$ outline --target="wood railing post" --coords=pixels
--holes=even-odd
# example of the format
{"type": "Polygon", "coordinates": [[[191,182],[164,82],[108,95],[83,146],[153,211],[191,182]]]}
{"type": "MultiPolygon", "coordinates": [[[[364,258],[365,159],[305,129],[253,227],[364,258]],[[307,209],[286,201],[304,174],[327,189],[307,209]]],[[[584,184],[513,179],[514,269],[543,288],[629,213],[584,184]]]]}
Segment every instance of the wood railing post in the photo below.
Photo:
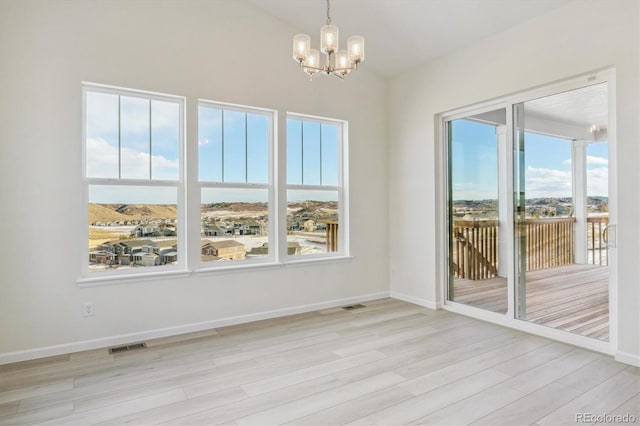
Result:
{"type": "MultiPolygon", "coordinates": [[[[453,272],[455,277],[476,280],[492,278],[498,275],[498,264],[500,260],[499,235],[500,231],[497,220],[460,220],[454,222],[453,231],[453,272]]],[[[547,219],[527,219],[524,224],[526,231],[526,246],[527,252],[526,263],[527,271],[556,267],[575,263],[576,249],[576,240],[574,236],[576,231],[576,218],[549,218],[547,219]]],[[[602,233],[608,221],[607,216],[587,219],[590,245],[589,250],[591,255],[588,260],[592,263],[607,265],[607,246],[602,239],[602,233]]]]}

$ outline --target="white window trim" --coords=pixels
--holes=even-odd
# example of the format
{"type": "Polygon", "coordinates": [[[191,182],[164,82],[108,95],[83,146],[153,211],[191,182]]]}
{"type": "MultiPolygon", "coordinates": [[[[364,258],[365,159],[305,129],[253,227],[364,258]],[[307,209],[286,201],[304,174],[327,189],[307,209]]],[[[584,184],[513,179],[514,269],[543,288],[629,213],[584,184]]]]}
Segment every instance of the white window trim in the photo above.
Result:
{"type": "Polygon", "coordinates": [[[186,98],[182,96],[172,95],[86,82],[82,82],[82,144],[81,155],[83,190],[82,200],[83,204],[83,217],[88,218],[89,187],[101,185],[134,186],[154,186],[175,187],[177,191],[177,223],[178,233],[176,237],[178,246],[178,261],[176,265],[164,265],[151,268],[99,271],[89,272],[87,239],[90,227],[84,225],[81,241],[81,276],[76,280],[79,285],[106,283],[117,281],[161,276],[165,275],[188,274],[186,254],[186,204],[185,187],[186,177],[185,156],[186,150],[185,113],[186,98]],[[106,178],[87,178],[86,120],[87,108],[87,92],[96,92],[124,96],[137,97],[152,100],[173,102],[179,105],[179,167],[178,180],[128,179],[106,178]]]}
{"type": "Polygon", "coordinates": [[[285,113],[283,122],[278,121],[278,110],[201,99],[197,99],[195,117],[191,121],[197,122],[197,108],[201,105],[241,112],[263,114],[269,116],[269,182],[264,184],[251,183],[199,182],[197,147],[195,160],[191,160],[192,170],[187,174],[187,97],[88,82],[82,82],[82,179],[84,187],[82,197],[84,217],[88,217],[89,187],[93,185],[148,186],[177,187],[178,233],[177,237],[179,257],[178,264],[146,268],[90,272],[88,262],[88,226],[83,227],[80,249],[81,276],[75,281],[79,287],[89,287],[154,281],[158,279],[187,278],[195,274],[234,274],[240,272],[345,262],[351,261],[349,238],[348,131],[348,121],[344,120],[290,112],[285,113]],[[88,91],[178,103],[180,112],[179,135],[179,180],[170,180],[97,178],[87,178],[86,161],[86,95],[88,91]],[[264,189],[268,190],[269,240],[269,253],[266,257],[227,262],[202,262],[200,258],[200,214],[187,217],[187,209],[196,209],[200,212],[202,188],[231,188],[264,189]],[[289,118],[338,126],[339,168],[339,185],[286,185],[286,132],[282,132],[283,140],[279,138],[278,128],[289,118]],[[301,190],[338,191],[339,251],[305,255],[287,255],[286,215],[287,193],[288,189],[301,190]],[[198,240],[197,259],[193,259],[195,250],[186,246],[194,237],[193,229],[197,229],[198,240]]]}
{"type": "Polygon", "coordinates": [[[287,167],[286,156],[286,145],[287,141],[285,136],[285,145],[284,186],[282,197],[286,212],[287,199],[287,190],[338,191],[338,251],[304,255],[289,255],[286,250],[287,245],[286,226],[286,214],[283,218],[285,232],[283,244],[282,261],[285,265],[301,264],[326,260],[344,259],[351,260],[349,238],[350,231],[349,218],[348,151],[348,121],[344,120],[310,115],[291,112],[287,112],[285,122],[290,119],[338,126],[338,164],[339,168],[338,179],[338,185],[319,185],[287,184],[286,171],[287,167]]]}
{"type": "MultiPolygon", "coordinates": [[[[276,158],[276,133],[277,111],[271,109],[220,102],[202,99],[198,99],[197,108],[203,107],[218,108],[223,110],[263,115],[268,117],[269,129],[269,136],[268,147],[269,151],[268,166],[268,183],[240,183],[199,181],[199,170],[195,175],[195,184],[198,194],[197,211],[201,210],[202,188],[254,189],[267,189],[268,217],[268,241],[269,247],[268,254],[264,257],[223,262],[203,262],[200,257],[200,249],[198,249],[198,260],[194,262],[196,266],[194,271],[198,273],[205,273],[225,270],[230,271],[246,268],[267,267],[278,262],[278,251],[277,200],[275,187],[276,171],[274,159],[276,158]]],[[[196,224],[189,223],[194,226],[200,229],[200,222],[196,224]]],[[[199,160],[193,163],[199,165],[199,160]]],[[[197,219],[200,220],[200,214],[197,219]]]]}

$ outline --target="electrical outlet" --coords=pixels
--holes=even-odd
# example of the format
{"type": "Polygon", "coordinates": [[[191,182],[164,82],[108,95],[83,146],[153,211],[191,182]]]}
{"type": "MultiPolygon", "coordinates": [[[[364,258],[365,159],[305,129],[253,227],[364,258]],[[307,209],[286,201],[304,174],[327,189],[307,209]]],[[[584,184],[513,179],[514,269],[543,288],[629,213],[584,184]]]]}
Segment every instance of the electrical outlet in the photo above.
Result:
{"type": "Polygon", "coordinates": [[[86,317],[94,316],[94,311],[95,307],[93,303],[91,302],[85,302],[83,306],[83,316],[86,317]]]}

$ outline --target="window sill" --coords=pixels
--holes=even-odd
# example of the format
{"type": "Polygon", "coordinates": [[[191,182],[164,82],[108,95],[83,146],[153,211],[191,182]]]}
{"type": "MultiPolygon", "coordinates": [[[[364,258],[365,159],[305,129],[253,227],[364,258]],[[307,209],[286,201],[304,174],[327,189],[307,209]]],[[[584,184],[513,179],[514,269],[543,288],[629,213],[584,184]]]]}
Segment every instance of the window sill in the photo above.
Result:
{"type": "Polygon", "coordinates": [[[194,269],[194,273],[199,275],[202,274],[210,274],[233,273],[237,271],[252,271],[259,270],[278,269],[284,266],[280,263],[274,262],[265,262],[263,263],[259,263],[230,265],[220,266],[202,267],[195,270],[194,269]]]}
{"type": "Polygon", "coordinates": [[[77,286],[83,288],[134,283],[168,279],[190,277],[194,275],[221,274],[245,271],[249,272],[253,271],[297,267],[302,267],[311,265],[350,262],[354,257],[341,255],[342,256],[314,257],[315,258],[287,260],[281,263],[275,262],[269,262],[249,264],[229,265],[214,267],[205,267],[197,269],[193,271],[180,270],[153,272],[133,274],[114,275],[95,277],[87,277],[81,278],[76,281],[77,286]]]}
{"type": "Polygon", "coordinates": [[[163,271],[131,274],[113,275],[94,277],[84,277],[77,280],[76,283],[80,288],[108,285],[126,284],[128,283],[144,281],[160,280],[174,278],[182,278],[191,276],[191,272],[184,270],[173,270],[171,271],[163,271]]]}
{"type": "Polygon", "coordinates": [[[295,267],[304,266],[312,264],[316,264],[337,263],[349,262],[353,260],[353,256],[345,255],[339,255],[337,256],[329,256],[317,257],[305,259],[299,259],[287,260],[281,264],[285,267],[295,267]]]}

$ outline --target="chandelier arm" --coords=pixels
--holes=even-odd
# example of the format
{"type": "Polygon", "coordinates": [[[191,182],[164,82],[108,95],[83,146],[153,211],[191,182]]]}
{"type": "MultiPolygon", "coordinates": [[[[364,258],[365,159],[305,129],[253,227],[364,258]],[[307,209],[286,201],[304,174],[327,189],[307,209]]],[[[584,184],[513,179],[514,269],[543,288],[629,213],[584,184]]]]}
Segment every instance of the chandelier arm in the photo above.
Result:
{"type": "Polygon", "coordinates": [[[354,66],[349,66],[351,67],[347,67],[333,68],[334,71],[347,71],[354,70],[357,68],[354,66]]]}
{"type": "Polygon", "coordinates": [[[327,68],[325,67],[316,67],[302,64],[301,67],[317,71],[320,71],[325,72],[327,68]]]}

